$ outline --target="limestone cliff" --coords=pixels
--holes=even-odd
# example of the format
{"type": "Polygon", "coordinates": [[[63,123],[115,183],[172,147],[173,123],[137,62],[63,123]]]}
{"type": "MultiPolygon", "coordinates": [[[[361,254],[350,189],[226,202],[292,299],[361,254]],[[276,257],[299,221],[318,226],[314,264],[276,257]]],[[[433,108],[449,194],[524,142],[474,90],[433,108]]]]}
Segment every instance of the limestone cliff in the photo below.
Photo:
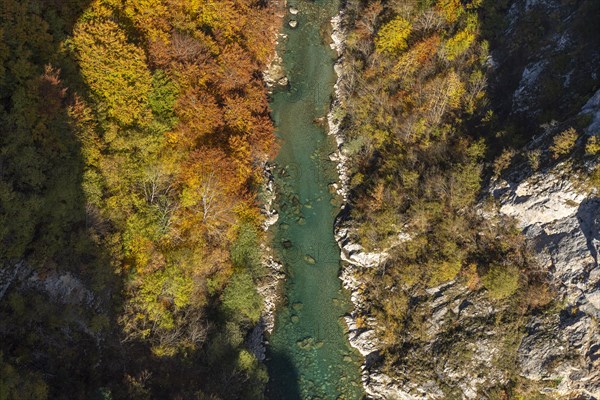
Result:
{"type": "Polygon", "coordinates": [[[530,379],[558,382],[556,386],[548,391],[564,396],[576,392],[595,397],[600,396],[600,333],[597,320],[600,316],[600,270],[598,266],[597,256],[600,245],[600,201],[594,193],[585,193],[572,182],[573,176],[564,165],[558,165],[551,170],[536,174],[520,182],[501,181],[491,190],[501,202],[500,212],[516,217],[525,234],[534,247],[541,267],[550,274],[549,278],[556,288],[556,294],[560,307],[553,312],[530,316],[527,321],[525,329],[526,333],[519,347],[518,359],[522,375],[530,379]]]}

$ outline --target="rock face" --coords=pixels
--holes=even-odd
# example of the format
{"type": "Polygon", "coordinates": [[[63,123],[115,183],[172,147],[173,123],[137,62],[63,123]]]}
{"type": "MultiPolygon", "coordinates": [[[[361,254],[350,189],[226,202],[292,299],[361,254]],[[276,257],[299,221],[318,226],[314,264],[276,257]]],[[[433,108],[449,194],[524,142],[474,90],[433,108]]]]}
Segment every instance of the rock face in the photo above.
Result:
{"type": "Polygon", "coordinates": [[[600,133],[600,88],[588,101],[584,106],[582,110],[581,114],[586,114],[591,116],[592,120],[585,132],[589,135],[594,135],[600,133]]]}
{"type": "MultiPolygon", "coordinates": [[[[9,289],[24,296],[35,294],[44,295],[47,302],[60,307],[65,306],[71,306],[81,311],[75,318],[75,323],[62,329],[60,336],[70,341],[76,334],[83,333],[99,343],[102,339],[102,333],[93,329],[85,315],[86,312],[101,315],[106,312],[107,306],[99,292],[94,293],[85,283],[70,272],[47,271],[41,274],[21,260],[20,262],[0,269],[0,301],[7,295],[9,289]]],[[[48,341],[47,346],[54,346],[58,340],[54,335],[54,331],[44,331],[40,330],[40,338],[48,341]]],[[[0,323],[0,333],[4,335],[9,326],[0,323]]]]}
{"type": "Polygon", "coordinates": [[[507,352],[507,346],[518,344],[521,335],[513,330],[514,326],[504,326],[493,323],[506,310],[491,302],[484,292],[473,292],[453,280],[430,290],[415,300],[421,303],[414,313],[421,319],[419,329],[398,340],[402,340],[405,350],[393,377],[384,374],[379,368],[381,342],[376,332],[378,328],[375,318],[368,318],[359,325],[357,315],[364,315],[363,311],[368,309],[368,303],[362,292],[362,286],[356,276],[363,268],[375,268],[385,261],[386,253],[367,253],[349,239],[349,230],[344,227],[337,230],[337,238],[342,250],[342,259],[345,263],[341,278],[345,287],[350,291],[355,310],[345,317],[349,332],[350,343],[366,358],[363,367],[363,385],[371,399],[399,399],[403,400],[460,398],[478,400],[481,387],[505,386],[510,378],[502,364],[507,352]]]}
{"type": "Polygon", "coordinates": [[[549,122],[553,119],[559,121],[572,117],[598,87],[600,77],[597,66],[600,61],[600,36],[585,29],[591,22],[594,15],[598,13],[598,3],[578,0],[566,2],[559,0],[509,0],[500,11],[506,16],[503,22],[504,30],[498,37],[502,39],[491,40],[490,79],[490,86],[497,114],[505,117],[532,131],[537,130],[541,124],[549,122]]]}
{"type": "Polygon", "coordinates": [[[20,291],[24,291],[31,290],[46,294],[50,301],[60,304],[69,304],[78,305],[89,308],[100,307],[99,301],[91,290],[85,286],[83,282],[69,272],[60,273],[52,271],[41,275],[28,266],[24,262],[20,262],[11,267],[5,268],[0,271],[0,301],[9,287],[13,285],[18,287],[20,291]]]}
{"type": "Polygon", "coordinates": [[[500,211],[516,218],[533,245],[542,268],[548,271],[564,306],[557,313],[531,317],[526,326],[527,333],[518,349],[519,361],[523,376],[533,380],[560,380],[558,386],[551,391],[563,396],[579,392],[600,398],[600,330],[597,322],[600,317],[600,269],[598,265],[598,252],[600,248],[600,199],[593,194],[583,193],[571,182],[572,175],[565,172],[567,167],[559,164],[553,171],[533,175],[521,182],[500,182],[490,191],[501,201],[500,211]]]}
{"type": "MultiPolygon", "coordinates": [[[[513,175],[493,184],[489,192],[501,203],[500,212],[515,218],[534,249],[541,268],[549,274],[561,306],[553,312],[531,316],[526,323],[526,333],[518,349],[518,360],[521,375],[532,380],[559,382],[543,391],[562,397],[579,396],[586,398],[600,398],[600,332],[597,321],[600,316],[600,271],[598,267],[598,251],[600,247],[600,198],[576,183],[577,177],[570,166],[571,160],[526,177],[513,167],[513,175]]],[[[600,126],[600,99],[598,65],[600,59],[599,34],[591,35],[579,27],[586,26],[591,10],[598,10],[598,3],[578,1],[568,3],[557,0],[516,1],[510,2],[504,39],[492,51],[495,78],[492,84],[500,114],[536,132],[541,123],[550,123],[548,115],[559,124],[575,126],[574,116],[589,118],[582,132],[588,135],[598,134],[600,126]],[[525,39],[523,35],[530,27],[532,17],[540,19],[538,26],[545,26],[539,35],[525,39]],[[549,90],[552,86],[561,88],[554,93],[549,90]]],[[[543,149],[544,134],[531,140],[527,149],[543,149]]]]}

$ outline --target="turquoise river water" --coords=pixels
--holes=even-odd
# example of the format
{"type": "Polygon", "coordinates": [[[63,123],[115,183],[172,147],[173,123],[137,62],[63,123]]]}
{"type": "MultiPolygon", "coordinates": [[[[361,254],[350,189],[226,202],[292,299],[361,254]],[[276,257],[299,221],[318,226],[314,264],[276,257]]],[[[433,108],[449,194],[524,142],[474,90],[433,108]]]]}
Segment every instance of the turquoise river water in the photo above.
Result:
{"type": "Polygon", "coordinates": [[[339,278],[340,254],[333,233],[334,218],[339,209],[328,189],[328,184],[336,180],[335,165],[328,160],[328,154],[334,150],[335,143],[325,132],[325,122],[336,78],[333,68],[336,54],[330,48],[331,19],[339,10],[339,0],[292,0],[287,5],[299,9],[298,15],[286,17],[298,20],[298,25],[294,30],[286,24],[283,32],[289,36],[280,49],[290,83],[289,87],[274,91],[271,103],[272,113],[282,145],[276,159],[275,181],[277,190],[276,206],[280,216],[278,223],[273,227],[273,246],[283,262],[286,270],[285,299],[277,312],[275,328],[269,340],[268,363],[270,378],[267,395],[271,399],[362,399],[364,395],[360,382],[361,356],[349,346],[342,316],[351,309],[348,294],[342,290],[339,278]]]}

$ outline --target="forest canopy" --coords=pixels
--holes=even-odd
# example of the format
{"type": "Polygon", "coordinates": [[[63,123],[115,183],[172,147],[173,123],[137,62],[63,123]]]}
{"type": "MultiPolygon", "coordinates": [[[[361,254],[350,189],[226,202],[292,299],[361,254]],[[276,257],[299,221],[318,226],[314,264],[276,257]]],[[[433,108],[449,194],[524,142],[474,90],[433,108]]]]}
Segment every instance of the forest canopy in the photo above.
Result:
{"type": "Polygon", "coordinates": [[[63,314],[60,301],[42,306],[45,294],[23,296],[10,289],[0,308],[3,340],[0,348],[1,398],[80,398],[158,398],[168,381],[172,394],[237,398],[243,382],[251,380],[259,389],[265,382],[265,370],[239,340],[257,320],[262,301],[255,288],[262,275],[254,252],[263,230],[255,196],[262,182],[262,167],[275,149],[266,89],[260,75],[274,50],[274,40],[280,24],[276,3],[247,0],[80,0],[67,2],[7,0],[0,3],[0,122],[1,126],[0,183],[2,264],[32,276],[69,276],[91,288],[90,304],[70,303],[63,314]],[[92,367],[72,353],[63,353],[60,365],[54,362],[66,346],[89,352],[98,363],[92,367]],[[55,326],[70,333],[59,338],[52,332],[55,326]],[[177,364],[178,377],[166,372],[177,364]],[[226,375],[229,385],[219,383],[226,375]],[[199,374],[203,379],[188,379],[199,374]]]}

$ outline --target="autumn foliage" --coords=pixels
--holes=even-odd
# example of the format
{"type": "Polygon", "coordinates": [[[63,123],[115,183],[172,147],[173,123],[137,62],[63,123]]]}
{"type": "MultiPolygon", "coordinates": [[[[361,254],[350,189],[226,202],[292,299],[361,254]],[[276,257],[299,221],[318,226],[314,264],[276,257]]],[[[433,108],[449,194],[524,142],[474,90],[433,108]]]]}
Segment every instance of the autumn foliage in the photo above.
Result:
{"type": "MultiPolygon", "coordinates": [[[[280,25],[276,3],[247,0],[163,0],[15,1],[0,4],[0,118],[3,130],[0,193],[2,216],[3,263],[24,259],[43,270],[64,270],[66,264],[79,277],[84,269],[101,293],[109,293],[114,302],[105,308],[115,312],[120,346],[147,346],[154,358],[175,358],[203,352],[203,360],[188,363],[196,368],[214,363],[214,376],[228,376],[228,385],[205,390],[214,393],[225,388],[236,398],[236,385],[254,377],[264,384],[264,369],[238,341],[257,320],[261,300],[255,288],[260,276],[255,263],[233,262],[231,253],[243,246],[258,248],[261,219],[256,200],[264,163],[275,151],[273,131],[262,73],[274,50],[274,39],[280,25]],[[240,306],[246,298],[253,301],[252,314],[240,306]],[[238,357],[243,357],[251,370],[239,370],[238,357]]],[[[108,328],[108,314],[95,324],[101,333],[108,328]]],[[[142,378],[130,377],[128,385],[140,389],[142,378]]],[[[140,398],[130,394],[122,398],[140,398]]]]}
{"type": "MultiPolygon", "coordinates": [[[[105,219],[111,222],[113,238],[115,257],[122,258],[126,273],[132,276],[128,290],[132,300],[131,315],[122,317],[130,338],[152,337],[162,353],[177,351],[176,342],[163,343],[160,332],[141,330],[131,320],[147,320],[152,326],[166,327],[164,320],[190,307],[202,308],[210,293],[198,287],[185,292],[185,301],[175,302],[173,295],[159,292],[141,302],[136,300],[148,279],[168,271],[178,270],[174,285],[193,285],[194,281],[232,272],[226,257],[221,255],[235,237],[240,213],[254,206],[253,193],[259,183],[260,168],[274,145],[265,92],[259,75],[271,50],[275,18],[270,7],[258,7],[247,1],[125,1],[95,0],[76,25],[71,43],[91,97],[85,101],[95,112],[96,126],[90,126],[74,108],[82,141],[95,136],[99,156],[86,158],[86,169],[94,181],[86,181],[90,193],[100,194],[96,201],[105,219]],[[262,35],[261,48],[254,39],[262,35]],[[196,253],[191,262],[189,252],[196,253]]],[[[219,292],[219,287],[213,287],[212,294],[219,292]]]]}

